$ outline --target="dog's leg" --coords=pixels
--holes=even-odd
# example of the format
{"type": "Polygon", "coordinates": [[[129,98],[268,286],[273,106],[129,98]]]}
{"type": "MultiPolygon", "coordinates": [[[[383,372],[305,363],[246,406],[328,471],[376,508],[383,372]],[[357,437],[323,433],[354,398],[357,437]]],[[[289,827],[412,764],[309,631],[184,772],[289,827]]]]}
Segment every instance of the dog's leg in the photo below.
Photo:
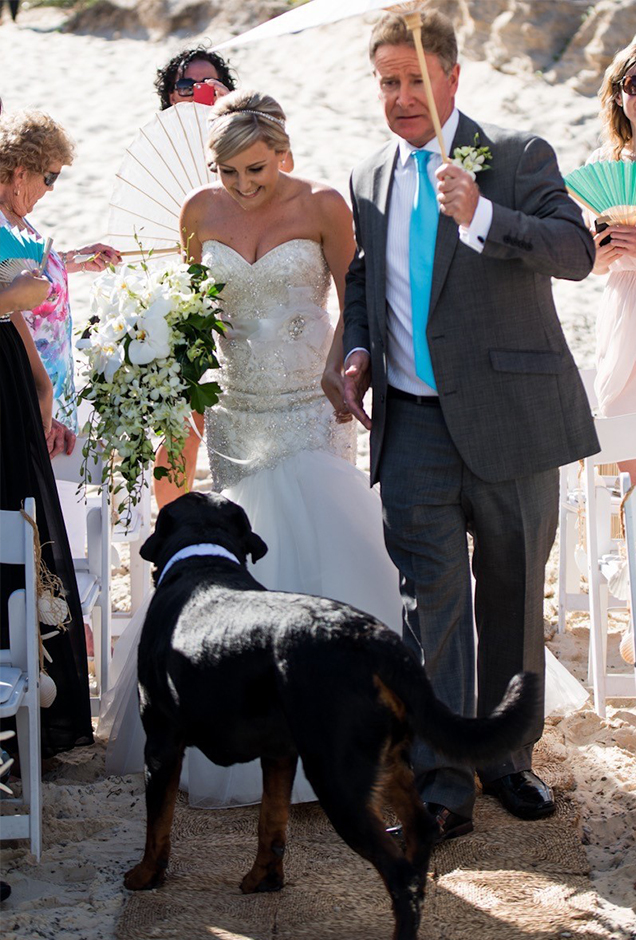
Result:
{"type": "MultiPolygon", "coordinates": [[[[396,840],[387,833],[382,811],[384,782],[387,778],[387,769],[381,765],[379,772],[377,767],[369,767],[367,780],[361,789],[360,769],[367,763],[367,754],[357,752],[354,744],[348,754],[348,762],[357,768],[356,788],[351,788],[351,776],[346,767],[339,767],[333,760],[326,774],[319,765],[312,766],[310,759],[303,754],[305,772],[334,828],[353,850],[373,864],[380,875],[391,897],[395,920],[394,940],[416,940],[420,917],[420,904],[422,899],[425,874],[406,857],[396,840]]],[[[384,750],[386,755],[389,742],[384,750]]]]}
{"type": "Polygon", "coordinates": [[[437,834],[437,825],[431,814],[427,812],[417,791],[412,769],[405,759],[404,742],[398,742],[389,750],[386,760],[386,771],[383,777],[383,790],[385,799],[397,815],[402,826],[406,848],[405,856],[422,875],[422,892],[424,889],[427,870],[434,839],[437,834]]]}
{"type": "Polygon", "coordinates": [[[146,800],[147,822],[145,851],[141,862],[125,875],[124,884],[129,890],[141,890],[154,888],[163,883],[170,853],[170,834],[185,745],[172,743],[166,740],[169,732],[164,728],[159,734],[147,737],[145,753],[146,773],[146,800]]]}
{"type": "Polygon", "coordinates": [[[292,788],[298,759],[295,757],[278,760],[261,759],[263,775],[263,795],[259,819],[257,856],[251,871],[246,875],[241,884],[241,890],[245,893],[281,890],[283,883],[283,858],[286,841],[286,833],[292,788]]]}

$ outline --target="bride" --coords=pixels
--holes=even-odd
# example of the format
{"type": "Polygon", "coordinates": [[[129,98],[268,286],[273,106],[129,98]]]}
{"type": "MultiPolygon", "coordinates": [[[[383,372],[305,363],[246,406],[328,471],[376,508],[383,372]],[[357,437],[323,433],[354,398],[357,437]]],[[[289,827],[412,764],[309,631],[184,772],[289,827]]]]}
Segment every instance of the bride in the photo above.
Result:
{"type": "MultiPolygon", "coordinates": [[[[280,167],[290,147],[283,110],[270,96],[239,90],[224,97],[214,106],[209,148],[221,182],[197,190],[186,199],[181,216],[183,243],[188,256],[209,266],[218,282],[223,282],[223,316],[232,325],[220,344],[222,401],[206,413],[206,434],[213,486],[244,507],[254,529],[268,544],[268,554],[251,568],[255,577],[268,588],[321,595],[346,602],[371,613],[401,633],[401,607],[397,573],[384,548],[380,498],[355,465],[355,432],[341,395],[342,349],[340,320],[334,333],[325,307],[332,278],[342,307],[345,275],[354,251],[351,213],[342,197],[328,186],[288,175],[280,167]]],[[[134,619],[116,645],[113,672],[122,670],[114,688],[105,697],[100,718],[100,736],[110,735],[106,771],[117,774],[143,769],[143,739],[136,694],[136,647],[142,616],[134,619]]],[[[262,789],[259,762],[224,768],[212,764],[196,749],[187,749],[182,782],[195,806],[216,806],[259,802],[262,789]]],[[[558,676],[547,683],[558,704],[580,705],[586,696],[565,669],[548,657],[558,676]]],[[[296,802],[315,798],[299,768],[293,792],[296,802]]]]}
{"type": "MultiPolygon", "coordinates": [[[[182,209],[181,228],[188,257],[208,265],[217,281],[225,284],[222,293],[223,316],[231,326],[220,342],[222,400],[206,413],[206,433],[213,487],[245,508],[253,528],[268,544],[268,554],[250,569],[267,588],[327,596],[371,613],[401,633],[401,604],[398,575],[384,548],[381,505],[365,474],[355,468],[356,431],[341,396],[342,348],[340,323],[335,334],[325,307],[332,279],[342,306],[345,274],[354,252],[352,217],[343,197],[327,186],[288,175],[280,169],[290,147],[283,111],[271,97],[239,90],[224,97],[214,108],[209,147],[221,181],[191,193],[182,209]],[[320,388],[324,369],[331,402],[320,388]]],[[[143,769],[143,738],[136,696],[136,648],[142,615],[135,618],[117,643],[112,673],[121,674],[101,705],[99,736],[109,736],[106,771],[119,774],[143,769]]],[[[260,762],[224,768],[212,764],[196,749],[187,750],[182,781],[193,805],[214,806],[260,802],[262,787],[260,762]]],[[[294,790],[295,801],[316,799],[299,769],[294,790]]]]}

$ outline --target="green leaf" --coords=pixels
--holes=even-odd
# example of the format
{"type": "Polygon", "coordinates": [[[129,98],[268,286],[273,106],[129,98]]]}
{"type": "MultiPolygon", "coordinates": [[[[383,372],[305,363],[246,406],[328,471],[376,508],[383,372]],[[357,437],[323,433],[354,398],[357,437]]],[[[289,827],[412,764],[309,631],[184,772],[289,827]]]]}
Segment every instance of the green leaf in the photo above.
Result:
{"type": "Polygon", "coordinates": [[[160,480],[165,477],[169,476],[170,472],[169,468],[165,467],[155,467],[153,471],[153,475],[155,479],[160,480]]]}
{"type": "Polygon", "coordinates": [[[206,407],[211,407],[218,402],[221,391],[220,386],[215,382],[202,383],[204,384],[189,383],[189,398],[192,409],[202,414],[206,407]]]}

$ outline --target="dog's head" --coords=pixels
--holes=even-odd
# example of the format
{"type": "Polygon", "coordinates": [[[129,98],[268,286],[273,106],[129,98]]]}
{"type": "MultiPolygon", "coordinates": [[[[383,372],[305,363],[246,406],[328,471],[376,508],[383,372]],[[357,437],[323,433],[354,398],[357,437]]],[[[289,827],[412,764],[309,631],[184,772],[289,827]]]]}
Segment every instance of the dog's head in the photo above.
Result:
{"type": "Polygon", "coordinates": [[[224,547],[244,563],[248,554],[255,563],[267,553],[267,545],[252,529],[245,511],[238,505],[218,494],[207,494],[195,492],[186,494],[163,507],[158,516],[154,532],[145,542],[140,550],[141,557],[155,564],[158,576],[169,559],[178,551],[190,545],[201,543],[213,543],[224,547]]]}

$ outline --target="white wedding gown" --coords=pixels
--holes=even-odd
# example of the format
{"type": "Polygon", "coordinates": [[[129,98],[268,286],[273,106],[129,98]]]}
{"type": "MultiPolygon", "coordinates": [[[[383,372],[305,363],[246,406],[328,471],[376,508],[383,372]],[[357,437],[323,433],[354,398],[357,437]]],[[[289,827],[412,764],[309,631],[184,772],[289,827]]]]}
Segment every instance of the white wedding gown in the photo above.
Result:
{"type": "MultiPolygon", "coordinates": [[[[380,497],[369,485],[367,476],[355,468],[355,425],[338,425],[319,384],[333,332],[325,306],[331,278],[319,243],[306,239],[295,239],[278,246],[251,265],[229,246],[212,240],[203,244],[203,261],[225,285],[222,294],[224,315],[232,327],[220,341],[222,401],[206,413],[206,436],[214,487],[245,508],[253,528],[268,544],[268,554],[250,569],[267,588],[329,596],[368,611],[401,634],[401,606],[397,573],[384,548],[380,497]]],[[[103,701],[98,734],[109,739],[106,768],[110,774],[142,770],[144,736],[139,717],[136,690],[136,649],[145,609],[133,619],[116,645],[112,673],[118,680],[103,701]]],[[[223,768],[212,763],[195,747],[186,751],[181,786],[189,791],[191,805],[211,807],[259,802],[263,786],[259,761],[223,768]]],[[[546,701],[550,712],[579,707],[588,695],[548,651],[546,701]]],[[[293,793],[294,802],[316,799],[299,766],[293,793]]]]}

